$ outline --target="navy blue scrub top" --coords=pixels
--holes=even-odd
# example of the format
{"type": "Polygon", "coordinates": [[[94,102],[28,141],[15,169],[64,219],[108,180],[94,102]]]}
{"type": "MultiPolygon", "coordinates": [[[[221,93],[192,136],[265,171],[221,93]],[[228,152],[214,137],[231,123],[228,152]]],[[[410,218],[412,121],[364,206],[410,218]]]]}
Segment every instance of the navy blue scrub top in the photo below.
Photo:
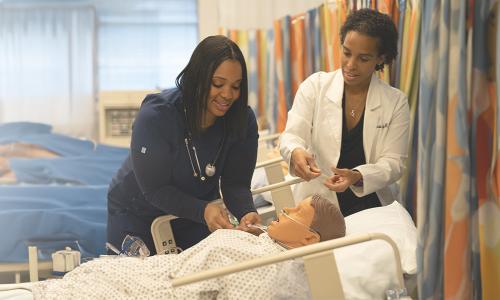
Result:
{"type": "MultiPolygon", "coordinates": [[[[193,176],[193,171],[184,140],[187,136],[186,123],[182,102],[182,95],[178,89],[171,89],[158,94],[148,95],[143,102],[133,126],[130,154],[111,182],[108,193],[108,241],[119,248],[126,234],[132,234],[141,237],[146,243],[151,251],[155,253],[150,232],[151,222],[158,216],[169,214],[179,217],[172,225],[177,244],[184,249],[198,242],[209,234],[204,218],[204,211],[208,202],[219,198],[218,183],[221,176],[222,190],[226,207],[239,219],[248,213],[256,211],[250,190],[251,180],[256,161],[258,137],[257,124],[253,111],[247,107],[248,122],[244,138],[239,138],[227,133],[228,129],[224,130],[224,118],[218,118],[214,124],[198,136],[193,136],[193,142],[196,148],[201,169],[204,175],[206,164],[213,162],[219,149],[220,153],[216,162],[216,174],[211,177],[206,176],[205,182],[193,176]],[[222,144],[223,135],[226,130],[226,138],[222,144]]],[[[191,155],[195,169],[199,172],[192,150],[191,155]]]]}

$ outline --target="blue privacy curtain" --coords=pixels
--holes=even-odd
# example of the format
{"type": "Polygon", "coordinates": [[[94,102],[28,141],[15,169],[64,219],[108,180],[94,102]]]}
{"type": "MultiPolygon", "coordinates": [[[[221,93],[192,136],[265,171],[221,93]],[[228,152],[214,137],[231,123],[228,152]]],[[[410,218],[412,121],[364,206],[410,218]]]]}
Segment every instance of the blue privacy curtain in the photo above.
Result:
{"type": "Polygon", "coordinates": [[[418,268],[419,299],[498,299],[500,276],[499,234],[500,230],[499,194],[497,168],[498,154],[498,99],[496,93],[497,78],[495,74],[494,53],[486,42],[495,40],[497,25],[498,7],[493,5],[495,1],[440,0],[427,0],[422,3],[421,69],[418,114],[417,197],[417,224],[419,235],[418,268]]]}

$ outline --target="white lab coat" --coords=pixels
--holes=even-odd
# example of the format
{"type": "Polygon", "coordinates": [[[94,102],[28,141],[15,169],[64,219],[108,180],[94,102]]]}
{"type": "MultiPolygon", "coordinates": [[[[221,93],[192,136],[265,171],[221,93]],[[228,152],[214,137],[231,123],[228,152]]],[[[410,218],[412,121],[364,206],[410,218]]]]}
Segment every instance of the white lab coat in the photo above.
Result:
{"type": "MultiPolygon", "coordinates": [[[[363,142],[366,164],[355,167],[363,176],[363,187],[350,187],[355,195],[359,197],[375,192],[383,205],[388,205],[399,198],[399,189],[396,182],[402,175],[407,154],[409,130],[409,108],[407,98],[401,91],[390,86],[373,75],[368,91],[365,111],[363,133],[363,142]]],[[[290,163],[291,154],[294,149],[299,147],[305,149],[315,156],[319,168],[328,176],[332,175],[331,167],[336,166],[340,156],[342,133],[342,102],[344,81],[341,69],[330,73],[320,72],[313,74],[301,84],[296,94],[292,108],[288,113],[288,119],[285,130],[280,137],[280,151],[284,159],[290,163]]],[[[314,193],[320,193],[331,199],[337,199],[336,194],[327,189],[323,184],[325,178],[320,176],[316,179],[298,184],[294,191],[294,201],[299,201],[305,197],[314,193]]]]}

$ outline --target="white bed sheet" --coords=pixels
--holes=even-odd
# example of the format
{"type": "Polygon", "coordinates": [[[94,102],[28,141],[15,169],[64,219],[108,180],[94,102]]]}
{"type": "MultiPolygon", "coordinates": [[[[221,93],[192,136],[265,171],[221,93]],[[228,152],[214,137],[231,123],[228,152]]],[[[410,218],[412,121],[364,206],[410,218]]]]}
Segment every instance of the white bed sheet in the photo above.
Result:
{"type": "Polygon", "coordinates": [[[30,289],[31,285],[31,283],[20,283],[18,284],[1,284],[0,287],[0,300],[32,300],[33,296],[30,289]]]}
{"type": "MultiPolygon", "coordinates": [[[[385,299],[385,291],[397,287],[396,267],[392,249],[387,242],[376,240],[360,244],[345,247],[334,250],[341,281],[346,299],[385,299]]],[[[416,274],[416,262],[417,232],[414,223],[405,208],[395,201],[391,205],[364,210],[345,218],[346,224],[346,236],[365,233],[383,233],[389,236],[396,244],[400,253],[403,272],[410,275],[416,274]]]]}

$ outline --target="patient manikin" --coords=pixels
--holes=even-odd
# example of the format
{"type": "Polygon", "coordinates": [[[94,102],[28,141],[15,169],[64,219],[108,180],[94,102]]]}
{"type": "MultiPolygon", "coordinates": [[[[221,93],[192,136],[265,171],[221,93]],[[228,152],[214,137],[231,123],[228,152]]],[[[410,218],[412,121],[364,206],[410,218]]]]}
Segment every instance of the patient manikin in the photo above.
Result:
{"type": "Polygon", "coordinates": [[[310,298],[302,263],[298,261],[288,261],[175,288],[171,287],[171,279],[260,257],[279,253],[289,248],[293,248],[345,236],[345,225],[343,217],[336,205],[317,195],[302,200],[295,208],[286,209],[279,215],[278,220],[271,223],[266,232],[256,236],[246,232],[237,230],[221,229],[216,231],[196,245],[179,254],[158,255],[141,259],[132,257],[102,258],[85,263],[69,273],[62,279],[49,280],[36,283],[33,287],[34,299],[193,299],[258,299],[293,298],[297,299],[310,298]]]}
{"type": "Polygon", "coordinates": [[[8,159],[16,157],[21,158],[49,158],[58,157],[58,155],[51,151],[37,145],[18,142],[0,145],[0,183],[4,184],[15,183],[17,178],[10,168],[8,159]]]}

